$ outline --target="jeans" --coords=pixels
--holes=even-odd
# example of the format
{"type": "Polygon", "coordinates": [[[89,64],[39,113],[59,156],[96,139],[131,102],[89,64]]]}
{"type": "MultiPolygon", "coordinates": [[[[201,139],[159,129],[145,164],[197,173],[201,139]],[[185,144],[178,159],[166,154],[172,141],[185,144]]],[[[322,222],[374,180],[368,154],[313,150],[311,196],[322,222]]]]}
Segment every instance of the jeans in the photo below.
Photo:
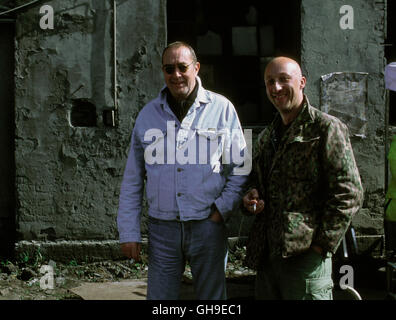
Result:
{"type": "Polygon", "coordinates": [[[325,258],[311,249],[306,252],[295,257],[287,258],[267,258],[262,269],[257,271],[256,282],[256,299],[269,300],[333,300],[332,290],[333,288],[332,273],[332,263],[331,252],[325,258]]]}
{"type": "Polygon", "coordinates": [[[181,281],[186,262],[190,264],[194,284],[194,288],[197,299],[212,300],[226,300],[225,268],[227,259],[227,237],[225,223],[217,223],[209,219],[189,221],[185,222],[160,220],[150,217],[148,227],[148,277],[147,300],[179,300],[181,281]]]}

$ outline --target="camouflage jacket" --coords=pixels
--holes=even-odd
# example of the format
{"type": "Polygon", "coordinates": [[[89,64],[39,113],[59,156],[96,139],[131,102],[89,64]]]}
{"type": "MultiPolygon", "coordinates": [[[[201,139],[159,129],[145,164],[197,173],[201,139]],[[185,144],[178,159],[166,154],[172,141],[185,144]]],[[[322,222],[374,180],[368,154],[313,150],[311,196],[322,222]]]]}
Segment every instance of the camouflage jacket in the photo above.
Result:
{"type": "Polygon", "coordinates": [[[363,192],[359,172],[355,162],[347,127],[339,119],[318,110],[311,106],[305,96],[305,106],[281,138],[277,150],[274,149],[275,128],[282,123],[279,113],[272,124],[261,132],[254,148],[252,178],[252,187],[256,187],[265,203],[265,210],[256,217],[249,235],[245,264],[251,268],[257,269],[265,255],[274,255],[286,258],[297,255],[309,249],[312,244],[316,244],[323,249],[324,253],[329,252],[335,253],[355,213],[360,209],[363,199],[363,192]]]}

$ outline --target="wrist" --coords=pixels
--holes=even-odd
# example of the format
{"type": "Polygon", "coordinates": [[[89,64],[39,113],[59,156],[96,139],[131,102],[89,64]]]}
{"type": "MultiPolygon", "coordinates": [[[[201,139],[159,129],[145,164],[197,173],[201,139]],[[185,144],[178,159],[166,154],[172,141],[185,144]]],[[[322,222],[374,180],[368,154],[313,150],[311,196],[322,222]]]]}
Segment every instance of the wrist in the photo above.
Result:
{"type": "Polygon", "coordinates": [[[311,249],[315,251],[317,253],[321,255],[323,255],[323,250],[320,246],[316,245],[311,245],[311,249]]]}
{"type": "Polygon", "coordinates": [[[211,213],[209,217],[210,217],[210,219],[216,222],[222,222],[224,220],[220,212],[217,208],[215,204],[213,204],[211,208],[211,213]]]}

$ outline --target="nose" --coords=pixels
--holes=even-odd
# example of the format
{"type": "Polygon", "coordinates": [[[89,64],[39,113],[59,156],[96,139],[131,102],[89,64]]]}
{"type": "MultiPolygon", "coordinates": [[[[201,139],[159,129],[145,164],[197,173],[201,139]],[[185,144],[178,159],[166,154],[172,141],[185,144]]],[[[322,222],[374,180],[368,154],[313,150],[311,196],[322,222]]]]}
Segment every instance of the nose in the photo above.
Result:
{"type": "Polygon", "coordinates": [[[275,81],[273,87],[275,91],[280,91],[282,88],[281,84],[277,81],[275,81]]]}
{"type": "Polygon", "coordinates": [[[174,75],[178,77],[182,75],[182,74],[178,67],[176,66],[175,70],[173,74],[174,75]]]}

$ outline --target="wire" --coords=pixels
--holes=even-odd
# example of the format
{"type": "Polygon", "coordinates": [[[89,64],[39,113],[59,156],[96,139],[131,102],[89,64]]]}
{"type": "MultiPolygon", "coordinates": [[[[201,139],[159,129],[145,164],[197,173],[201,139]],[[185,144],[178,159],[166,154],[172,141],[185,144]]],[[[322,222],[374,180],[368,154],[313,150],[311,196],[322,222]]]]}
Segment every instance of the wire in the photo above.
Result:
{"type": "Polygon", "coordinates": [[[32,1],[26,4],[24,4],[18,7],[10,9],[6,11],[0,12],[0,16],[3,15],[8,14],[8,13],[16,11],[30,5],[38,2],[42,0],[35,0],[33,1],[32,1]]]}

